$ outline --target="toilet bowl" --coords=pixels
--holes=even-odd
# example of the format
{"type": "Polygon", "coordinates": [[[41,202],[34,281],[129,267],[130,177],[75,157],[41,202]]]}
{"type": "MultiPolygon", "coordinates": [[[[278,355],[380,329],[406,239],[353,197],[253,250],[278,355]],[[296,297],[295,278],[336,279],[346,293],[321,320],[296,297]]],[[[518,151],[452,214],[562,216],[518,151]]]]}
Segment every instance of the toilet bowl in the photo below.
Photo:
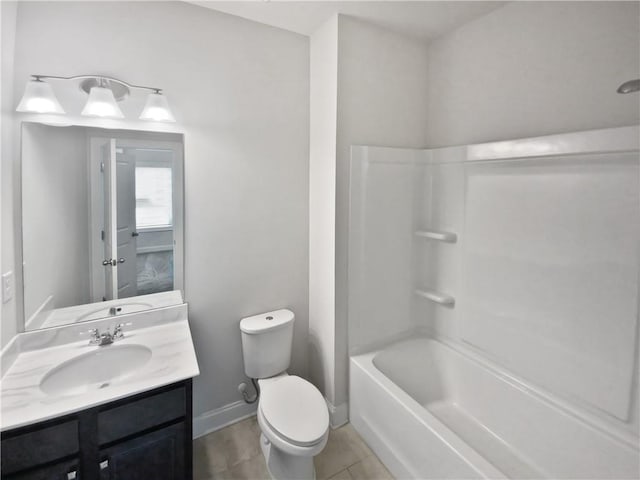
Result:
{"type": "Polygon", "coordinates": [[[312,384],[297,376],[289,376],[285,374],[274,378],[259,380],[261,392],[257,415],[258,421],[261,431],[261,446],[271,477],[281,480],[315,479],[315,472],[313,464],[313,457],[322,451],[326,444],[329,431],[329,419],[327,407],[321,394],[312,384]]]}
{"type": "Polygon", "coordinates": [[[308,381],[293,375],[288,375],[286,371],[290,362],[294,315],[290,310],[279,310],[245,318],[239,323],[242,334],[243,356],[247,376],[257,380],[260,390],[257,413],[257,417],[261,432],[260,443],[271,477],[276,480],[315,480],[313,457],[322,451],[326,444],[329,431],[329,416],[327,406],[320,391],[308,381]]]}

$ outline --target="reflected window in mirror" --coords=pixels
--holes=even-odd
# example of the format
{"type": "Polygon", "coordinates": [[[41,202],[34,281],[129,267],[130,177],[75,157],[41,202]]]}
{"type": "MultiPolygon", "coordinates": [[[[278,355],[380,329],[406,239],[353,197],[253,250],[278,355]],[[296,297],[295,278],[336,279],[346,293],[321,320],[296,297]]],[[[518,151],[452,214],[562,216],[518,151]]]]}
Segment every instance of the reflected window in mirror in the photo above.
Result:
{"type": "Polygon", "coordinates": [[[172,206],[173,190],[173,155],[171,151],[163,150],[142,150],[138,149],[135,167],[135,214],[138,246],[136,259],[137,271],[137,291],[139,295],[173,290],[173,210],[172,206]]]}

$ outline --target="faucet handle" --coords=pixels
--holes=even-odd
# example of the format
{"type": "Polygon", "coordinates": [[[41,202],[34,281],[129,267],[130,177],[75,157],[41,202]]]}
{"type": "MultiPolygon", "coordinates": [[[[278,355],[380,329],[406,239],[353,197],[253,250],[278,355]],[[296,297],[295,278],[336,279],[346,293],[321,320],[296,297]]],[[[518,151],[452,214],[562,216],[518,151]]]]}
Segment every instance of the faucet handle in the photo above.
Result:
{"type": "Polygon", "coordinates": [[[124,334],[123,333],[122,328],[125,324],[119,323],[114,326],[112,336],[114,340],[124,338],[124,334]]]}
{"type": "Polygon", "coordinates": [[[96,344],[100,342],[100,333],[98,328],[93,328],[95,329],[90,329],[86,331],[80,332],[79,335],[90,335],[90,344],[96,344]]]}

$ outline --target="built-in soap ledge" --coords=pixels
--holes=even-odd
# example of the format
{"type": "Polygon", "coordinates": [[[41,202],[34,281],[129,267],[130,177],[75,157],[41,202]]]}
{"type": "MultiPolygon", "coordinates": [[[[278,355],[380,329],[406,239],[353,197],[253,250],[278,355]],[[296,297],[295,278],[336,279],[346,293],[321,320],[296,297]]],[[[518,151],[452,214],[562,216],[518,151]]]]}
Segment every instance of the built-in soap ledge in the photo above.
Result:
{"type": "Polygon", "coordinates": [[[446,306],[454,306],[455,302],[455,298],[449,295],[439,292],[433,290],[421,289],[416,289],[415,294],[436,303],[446,306]]]}
{"type": "Polygon", "coordinates": [[[441,231],[431,230],[419,230],[414,232],[415,236],[423,238],[429,239],[451,243],[456,243],[457,239],[457,234],[452,232],[441,231]]]}

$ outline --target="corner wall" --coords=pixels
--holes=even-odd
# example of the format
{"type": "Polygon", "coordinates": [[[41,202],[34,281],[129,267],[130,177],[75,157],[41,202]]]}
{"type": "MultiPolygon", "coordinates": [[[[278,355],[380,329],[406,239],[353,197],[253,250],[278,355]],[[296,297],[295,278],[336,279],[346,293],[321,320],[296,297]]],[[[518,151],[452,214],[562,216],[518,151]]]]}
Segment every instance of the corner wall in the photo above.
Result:
{"type": "Polygon", "coordinates": [[[335,302],[335,233],[336,143],[338,59],[338,17],[334,16],[319,28],[310,38],[310,123],[309,214],[309,365],[311,381],[322,391],[329,405],[335,405],[335,326],[334,322],[335,302]]]}
{"type": "Polygon", "coordinates": [[[424,43],[343,15],[339,16],[338,48],[338,94],[336,210],[336,374],[336,405],[348,402],[348,344],[347,340],[348,304],[348,259],[349,199],[349,170],[352,145],[367,145],[400,146],[408,148],[420,148],[426,146],[427,98],[425,87],[427,83],[427,50],[424,43]]]}
{"type": "Polygon", "coordinates": [[[348,381],[347,324],[347,270],[350,149],[352,145],[394,145],[410,147],[425,147],[427,61],[426,47],[423,43],[342,15],[327,21],[311,38],[312,137],[311,160],[311,175],[323,175],[322,179],[311,177],[310,296],[311,314],[310,331],[312,346],[310,370],[324,376],[316,383],[329,402],[334,427],[347,421],[348,381]],[[325,99],[336,111],[314,106],[321,88],[325,99]],[[324,144],[323,162],[321,167],[317,141],[324,144]],[[326,302],[321,316],[317,308],[320,297],[326,302]],[[318,275],[322,270],[329,276],[322,278],[318,275]],[[314,131],[321,124],[321,132],[314,131]],[[313,344],[319,340],[320,348],[313,344]],[[315,223],[322,218],[323,224],[315,223]]]}
{"type": "Polygon", "coordinates": [[[570,2],[512,2],[433,41],[428,48],[429,72],[425,85],[428,95],[428,104],[426,129],[429,148],[458,145],[636,124],[640,122],[639,94],[620,95],[615,91],[622,82],[640,77],[640,4],[636,2],[570,2]]]}

